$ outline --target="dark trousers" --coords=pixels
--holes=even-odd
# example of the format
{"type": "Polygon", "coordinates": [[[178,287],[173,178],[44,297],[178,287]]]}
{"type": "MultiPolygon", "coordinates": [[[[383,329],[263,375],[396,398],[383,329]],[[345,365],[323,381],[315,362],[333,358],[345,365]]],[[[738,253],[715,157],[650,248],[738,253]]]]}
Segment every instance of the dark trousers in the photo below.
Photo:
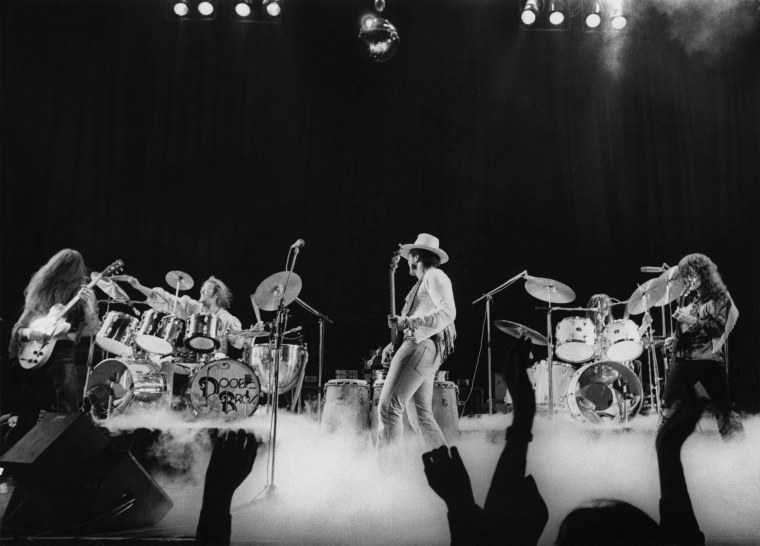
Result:
{"type": "Polygon", "coordinates": [[[728,381],[725,364],[717,361],[705,360],[688,360],[676,359],[671,367],[664,390],[663,399],[665,408],[674,408],[677,404],[696,398],[695,385],[698,381],[704,388],[714,407],[715,415],[722,436],[727,437],[742,429],[741,422],[737,414],[732,414],[732,405],[728,387],[728,381]]]}

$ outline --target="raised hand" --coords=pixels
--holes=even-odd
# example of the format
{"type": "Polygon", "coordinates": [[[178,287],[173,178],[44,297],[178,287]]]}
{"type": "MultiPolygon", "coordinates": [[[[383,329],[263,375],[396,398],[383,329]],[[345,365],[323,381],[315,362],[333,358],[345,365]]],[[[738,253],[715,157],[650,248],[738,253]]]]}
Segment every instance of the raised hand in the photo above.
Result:
{"type": "Polygon", "coordinates": [[[257,454],[258,442],[253,434],[240,429],[236,433],[233,429],[216,437],[214,441],[214,445],[206,474],[204,492],[204,505],[207,500],[225,502],[228,509],[234,492],[251,472],[257,454]]]}
{"type": "Polygon", "coordinates": [[[449,508],[460,506],[467,506],[475,504],[469,476],[456,447],[451,447],[450,452],[448,446],[442,446],[422,455],[425,474],[431,488],[442,498],[449,508]]]}

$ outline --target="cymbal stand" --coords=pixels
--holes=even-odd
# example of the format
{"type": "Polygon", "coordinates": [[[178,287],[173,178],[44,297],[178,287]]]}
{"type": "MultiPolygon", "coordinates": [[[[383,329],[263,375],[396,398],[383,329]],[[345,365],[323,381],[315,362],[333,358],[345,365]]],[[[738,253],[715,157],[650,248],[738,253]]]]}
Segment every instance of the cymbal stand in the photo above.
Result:
{"type": "MultiPolygon", "coordinates": [[[[647,307],[644,316],[644,321],[648,320],[650,325],[647,329],[646,336],[648,344],[647,354],[649,378],[650,382],[649,393],[650,399],[655,405],[659,414],[661,408],[660,391],[659,383],[661,379],[659,375],[659,368],[657,362],[657,355],[653,337],[653,332],[651,316],[647,307]]],[[[643,374],[640,374],[640,378],[643,388],[643,374]]]]}
{"type": "Polygon", "coordinates": [[[493,409],[492,362],[491,329],[490,305],[494,295],[503,290],[518,280],[527,276],[527,269],[520,273],[496,288],[483,295],[472,302],[473,305],[485,299],[486,303],[486,319],[487,341],[487,356],[488,378],[488,403],[489,415],[493,414],[493,409]]]}
{"type": "MultiPolygon", "coordinates": [[[[295,302],[318,318],[319,330],[319,357],[318,380],[318,421],[321,421],[322,407],[322,395],[323,387],[322,383],[324,356],[324,346],[325,322],[333,324],[333,321],[328,317],[312,307],[296,296],[295,302]]],[[[299,396],[301,387],[299,383],[299,396]]]]}
{"type": "Polygon", "coordinates": [[[548,394],[549,398],[548,402],[549,408],[549,418],[552,419],[554,415],[553,382],[553,342],[551,322],[551,314],[553,310],[551,299],[551,295],[554,288],[552,285],[548,293],[548,308],[546,317],[547,321],[547,362],[548,394]]]}

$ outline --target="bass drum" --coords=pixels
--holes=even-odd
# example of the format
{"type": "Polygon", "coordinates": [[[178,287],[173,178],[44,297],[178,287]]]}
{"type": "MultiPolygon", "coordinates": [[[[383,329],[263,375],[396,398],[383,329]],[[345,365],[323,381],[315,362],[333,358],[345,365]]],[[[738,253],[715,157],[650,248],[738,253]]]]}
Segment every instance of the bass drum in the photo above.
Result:
{"type": "MultiPolygon", "coordinates": [[[[301,371],[308,361],[308,351],[306,346],[283,344],[280,350],[278,388],[278,394],[283,394],[295,388],[301,375],[301,371]]],[[[274,382],[272,375],[273,371],[273,351],[269,344],[253,345],[248,356],[248,363],[253,369],[261,380],[261,386],[264,393],[270,394],[270,384],[274,382]]]]}
{"type": "Polygon", "coordinates": [[[88,379],[85,405],[89,407],[92,416],[97,419],[101,419],[123,414],[131,408],[155,409],[168,406],[169,402],[168,388],[164,375],[158,366],[148,361],[141,362],[125,359],[105,359],[94,367],[88,379]]]}
{"type": "Polygon", "coordinates": [[[255,412],[260,400],[261,390],[259,381],[254,372],[248,366],[234,359],[223,359],[210,362],[199,368],[191,380],[188,391],[190,412],[196,417],[205,418],[239,419],[249,417],[255,412]]]}
{"type": "Polygon", "coordinates": [[[594,424],[611,423],[624,423],[635,417],[641,407],[643,396],[643,390],[639,379],[631,369],[621,363],[613,361],[603,361],[585,365],[575,372],[568,385],[566,395],[568,409],[573,417],[580,421],[594,424]]]}
{"type": "MultiPolygon", "coordinates": [[[[559,410],[565,407],[565,403],[566,389],[577,368],[569,364],[561,362],[554,362],[552,369],[552,396],[554,410],[559,410]]],[[[542,360],[527,370],[535,391],[536,405],[540,407],[548,408],[549,404],[549,388],[548,365],[546,360],[542,360]]]]}
{"type": "Polygon", "coordinates": [[[369,384],[363,380],[336,380],[329,380],[325,385],[325,401],[320,425],[322,429],[328,432],[338,431],[343,432],[350,432],[355,434],[367,431],[370,425],[370,411],[371,405],[369,384]]]}

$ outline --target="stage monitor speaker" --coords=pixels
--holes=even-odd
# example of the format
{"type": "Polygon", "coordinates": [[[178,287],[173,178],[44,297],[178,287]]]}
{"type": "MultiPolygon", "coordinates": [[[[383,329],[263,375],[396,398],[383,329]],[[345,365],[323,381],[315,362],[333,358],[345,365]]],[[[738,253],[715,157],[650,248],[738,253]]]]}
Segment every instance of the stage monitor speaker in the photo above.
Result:
{"type": "Polygon", "coordinates": [[[173,505],[170,499],[134,458],[131,454],[111,449],[108,440],[85,416],[74,414],[50,414],[0,459],[0,463],[15,478],[17,485],[3,517],[3,529],[6,534],[27,535],[79,536],[97,531],[111,531],[153,525],[162,519],[173,505]]]}

